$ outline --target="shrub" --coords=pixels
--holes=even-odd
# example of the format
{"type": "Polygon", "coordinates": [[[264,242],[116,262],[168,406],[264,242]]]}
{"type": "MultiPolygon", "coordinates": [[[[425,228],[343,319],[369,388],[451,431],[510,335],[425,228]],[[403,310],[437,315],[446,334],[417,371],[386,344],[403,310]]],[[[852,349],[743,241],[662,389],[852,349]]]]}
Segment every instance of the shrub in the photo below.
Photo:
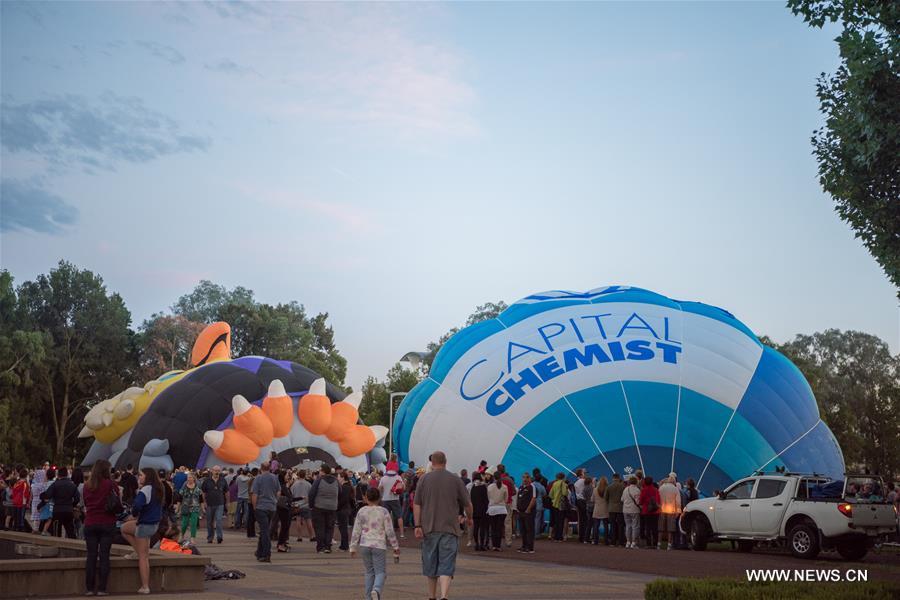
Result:
{"type": "Polygon", "coordinates": [[[645,589],[646,600],[800,600],[804,599],[817,600],[893,600],[900,597],[900,584],[889,582],[750,582],[733,579],[680,579],[676,580],[656,580],[648,584],[645,589]]]}

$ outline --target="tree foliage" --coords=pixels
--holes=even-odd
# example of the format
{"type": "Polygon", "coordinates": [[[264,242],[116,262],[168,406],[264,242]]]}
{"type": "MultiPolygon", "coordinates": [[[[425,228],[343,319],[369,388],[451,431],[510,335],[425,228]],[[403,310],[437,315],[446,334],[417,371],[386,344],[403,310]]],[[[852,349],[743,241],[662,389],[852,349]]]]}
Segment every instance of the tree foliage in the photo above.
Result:
{"type": "MultiPolygon", "coordinates": [[[[408,392],[420,381],[418,372],[407,369],[398,363],[388,371],[386,380],[382,382],[371,376],[366,379],[362,389],[362,399],[359,409],[362,420],[369,425],[379,424],[389,426],[389,397],[391,392],[408,392]]],[[[395,398],[394,411],[399,405],[400,401],[395,398]]]]}
{"type": "Polygon", "coordinates": [[[787,6],[811,26],[821,28],[827,22],[840,22],[843,28],[837,39],[842,63],[833,75],[820,74],[817,85],[817,93],[826,122],[824,127],[815,131],[811,140],[819,166],[820,184],[835,200],[837,213],[854,228],[857,235],[883,268],[892,282],[900,289],[900,99],[900,3],[881,0],[788,0],[787,6]]]}
{"type": "Polygon", "coordinates": [[[294,361],[313,369],[334,384],[343,385],[346,375],[346,360],[337,349],[334,339],[333,328],[327,324],[328,313],[320,313],[312,317],[308,316],[303,306],[295,301],[274,305],[257,302],[252,290],[239,286],[229,291],[224,287],[205,280],[199,283],[192,292],[179,298],[172,308],[175,315],[193,322],[208,323],[221,320],[230,323],[232,330],[232,355],[237,356],[256,355],[294,361]]]}
{"type": "MultiPolygon", "coordinates": [[[[83,414],[90,404],[120,392],[135,377],[133,335],[129,328],[131,317],[120,295],[108,293],[100,277],[89,271],[80,269],[63,260],[51,272],[21,285],[11,298],[8,284],[4,292],[5,304],[15,304],[15,326],[21,329],[12,333],[30,332],[32,344],[27,360],[21,360],[14,371],[16,378],[7,382],[11,427],[39,440],[49,440],[49,452],[56,460],[70,459],[78,452],[76,436],[81,427],[83,414]],[[15,371],[28,362],[27,373],[15,371]],[[30,420],[31,415],[39,417],[37,424],[30,420]]],[[[23,453],[30,443],[23,442],[17,445],[23,453]]]]}
{"type": "Polygon", "coordinates": [[[203,322],[192,321],[179,314],[171,315],[156,313],[143,322],[138,333],[137,342],[139,357],[139,372],[138,381],[149,381],[168,371],[189,368],[191,351],[195,340],[205,325],[203,322]]]}
{"type": "Polygon", "coordinates": [[[774,346],[792,360],[801,370],[812,388],[818,402],[822,418],[835,435],[842,448],[848,469],[854,470],[867,468],[889,477],[900,476],[900,355],[892,356],[886,343],[877,337],[863,332],[829,329],[812,335],[798,335],[787,343],[774,346]]]}

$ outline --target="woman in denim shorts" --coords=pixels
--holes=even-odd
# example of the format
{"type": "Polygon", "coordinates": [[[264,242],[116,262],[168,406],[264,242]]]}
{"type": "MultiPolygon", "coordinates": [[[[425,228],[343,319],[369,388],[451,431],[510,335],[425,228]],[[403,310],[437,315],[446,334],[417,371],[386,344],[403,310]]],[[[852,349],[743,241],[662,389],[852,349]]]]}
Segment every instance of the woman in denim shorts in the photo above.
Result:
{"type": "Polygon", "coordinates": [[[162,515],[162,503],[164,491],[160,480],[155,470],[150,468],[143,468],[140,473],[138,481],[139,489],[134,502],[132,513],[136,519],[131,519],[122,525],[121,532],[123,536],[135,550],[125,558],[137,558],[139,562],[139,569],[142,587],[137,590],[137,594],[149,594],[149,551],[150,539],[157,531],[162,515]]]}

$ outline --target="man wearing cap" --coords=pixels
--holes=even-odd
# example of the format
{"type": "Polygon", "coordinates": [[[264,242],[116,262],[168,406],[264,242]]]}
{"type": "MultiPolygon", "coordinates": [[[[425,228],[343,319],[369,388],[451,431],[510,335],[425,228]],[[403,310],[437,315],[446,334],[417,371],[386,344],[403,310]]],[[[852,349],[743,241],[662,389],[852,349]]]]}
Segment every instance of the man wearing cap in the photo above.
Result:
{"type": "Polygon", "coordinates": [[[423,574],[427,579],[429,600],[436,600],[439,586],[441,600],[448,598],[451,579],[454,574],[461,533],[459,514],[464,511],[468,527],[472,526],[473,507],[462,480],[455,474],[446,470],[447,462],[446,455],[441,450],[431,453],[431,471],[422,476],[417,485],[414,504],[415,537],[423,541],[421,554],[423,574]]]}

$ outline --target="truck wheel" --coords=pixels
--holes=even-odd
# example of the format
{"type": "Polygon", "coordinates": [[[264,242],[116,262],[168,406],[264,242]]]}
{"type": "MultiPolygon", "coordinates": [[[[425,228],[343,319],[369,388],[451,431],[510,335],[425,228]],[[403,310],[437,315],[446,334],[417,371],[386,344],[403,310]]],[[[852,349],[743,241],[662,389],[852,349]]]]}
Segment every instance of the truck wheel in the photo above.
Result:
{"type": "Polygon", "coordinates": [[[738,551],[745,553],[751,553],[756,543],[751,540],[738,540],[738,551]]]}
{"type": "Polygon", "coordinates": [[[854,561],[862,559],[867,554],[868,549],[865,543],[855,542],[841,542],[837,544],[837,551],[845,560],[854,561]]]}
{"type": "Polygon", "coordinates": [[[704,551],[707,546],[709,534],[709,527],[705,518],[706,517],[696,517],[691,522],[689,532],[689,538],[691,549],[697,551],[704,551]]]}
{"type": "Polygon", "coordinates": [[[807,523],[801,523],[792,528],[788,536],[788,544],[793,555],[798,558],[809,559],[815,558],[820,553],[820,546],[818,537],[818,533],[814,527],[807,523]]]}

